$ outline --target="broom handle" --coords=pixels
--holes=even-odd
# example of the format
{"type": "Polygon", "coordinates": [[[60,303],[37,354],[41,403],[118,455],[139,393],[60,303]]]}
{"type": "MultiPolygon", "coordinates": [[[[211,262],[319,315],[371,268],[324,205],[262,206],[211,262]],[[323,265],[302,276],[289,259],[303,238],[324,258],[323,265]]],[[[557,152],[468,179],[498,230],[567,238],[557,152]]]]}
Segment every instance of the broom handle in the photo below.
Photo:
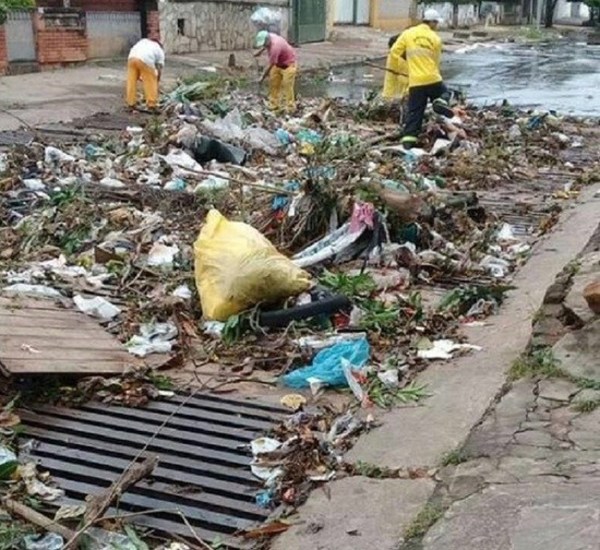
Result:
{"type": "Polygon", "coordinates": [[[401,73],[392,69],[378,65],[374,63],[368,61],[364,63],[371,67],[376,68],[380,70],[389,72],[397,76],[403,76],[407,77],[409,75],[405,73],[401,73]]]}

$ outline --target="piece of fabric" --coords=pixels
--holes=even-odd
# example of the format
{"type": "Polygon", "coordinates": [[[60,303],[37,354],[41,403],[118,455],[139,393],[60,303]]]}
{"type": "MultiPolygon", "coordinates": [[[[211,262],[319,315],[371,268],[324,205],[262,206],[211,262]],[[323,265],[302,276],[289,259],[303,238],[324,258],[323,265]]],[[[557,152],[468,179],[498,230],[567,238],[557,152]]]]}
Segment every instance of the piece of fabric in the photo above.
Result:
{"type": "Polygon", "coordinates": [[[269,83],[269,107],[273,110],[278,110],[282,108],[289,112],[295,110],[295,83],[297,72],[297,66],[294,64],[285,69],[282,69],[276,66],[271,69],[269,83]]]}
{"type": "Polygon", "coordinates": [[[271,32],[269,35],[268,54],[270,64],[280,68],[285,68],[295,64],[296,62],[296,53],[293,47],[282,37],[271,32]]]}
{"type": "Polygon", "coordinates": [[[361,231],[366,227],[373,230],[374,224],[375,209],[372,203],[355,202],[353,208],[350,224],[350,231],[354,233],[358,231],[361,231]]]}
{"type": "Polygon", "coordinates": [[[129,59],[137,59],[141,61],[146,65],[156,70],[160,64],[161,67],[165,65],[165,56],[164,51],[158,43],[149,39],[140,39],[131,49],[129,55],[129,59]]]}
{"type": "Polygon", "coordinates": [[[438,34],[424,23],[405,30],[400,36],[392,48],[391,55],[397,59],[406,58],[408,66],[409,82],[409,87],[422,86],[441,82],[440,64],[442,47],[442,41],[438,34]]]}
{"type": "Polygon", "coordinates": [[[386,69],[390,69],[385,72],[383,89],[382,94],[382,98],[389,100],[402,99],[406,94],[408,90],[408,67],[405,59],[395,57],[391,54],[389,54],[386,61],[386,69]],[[402,74],[398,75],[391,72],[389,70],[402,74]]]}
{"type": "Polygon", "coordinates": [[[443,106],[438,100],[442,99],[444,103],[448,101],[449,97],[449,92],[443,82],[424,86],[410,87],[408,94],[408,101],[406,119],[402,141],[404,143],[413,143],[417,141],[418,137],[421,132],[425,110],[429,100],[434,101],[434,110],[441,110],[442,108],[451,112],[449,108],[443,106]]]}
{"type": "Polygon", "coordinates": [[[158,77],[155,69],[147,65],[139,59],[133,58],[128,60],[127,73],[126,102],[129,107],[135,107],[137,102],[137,83],[141,78],[143,86],[144,94],[146,103],[149,108],[156,108],[158,101],[158,77]]]}

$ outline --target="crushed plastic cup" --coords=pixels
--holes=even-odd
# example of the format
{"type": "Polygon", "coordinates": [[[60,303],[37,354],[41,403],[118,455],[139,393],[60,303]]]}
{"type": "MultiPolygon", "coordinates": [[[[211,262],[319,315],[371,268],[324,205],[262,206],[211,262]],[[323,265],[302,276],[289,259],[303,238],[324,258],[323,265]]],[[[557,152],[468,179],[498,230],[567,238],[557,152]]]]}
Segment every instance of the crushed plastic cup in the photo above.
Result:
{"type": "Polygon", "coordinates": [[[64,538],[56,533],[48,533],[44,535],[35,534],[23,536],[22,543],[25,550],[61,550],[64,546],[64,538]]]}
{"type": "Polygon", "coordinates": [[[151,248],[148,255],[147,264],[148,266],[157,267],[168,267],[172,266],[176,255],[179,253],[179,247],[175,245],[170,246],[160,242],[155,242],[151,248]]]}
{"type": "Polygon", "coordinates": [[[24,186],[29,190],[34,191],[39,191],[44,190],[47,188],[41,179],[34,178],[30,178],[32,179],[24,179],[23,182],[24,186]]]}
{"type": "Polygon", "coordinates": [[[186,284],[182,284],[177,287],[177,288],[173,290],[172,295],[183,300],[188,300],[192,298],[192,292],[188,285],[186,284]]]}
{"type": "Polygon", "coordinates": [[[75,161],[75,157],[69,154],[68,154],[57,148],[52,146],[47,146],[45,150],[44,159],[46,164],[55,164],[71,162],[75,161]]]}
{"type": "Polygon", "coordinates": [[[113,188],[122,188],[126,187],[125,183],[115,178],[109,177],[103,177],[99,182],[100,185],[104,187],[113,188]]]}
{"type": "Polygon", "coordinates": [[[89,316],[98,318],[104,321],[109,321],[121,313],[120,308],[114,305],[104,298],[99,296],[89,299],[87,299],[79,295],[75,295],[73,300],[78,309],[89,316]]]}
{"type": "Polygon", "coordinates": [[[391,369],[377,373],[378,378],[386,387],[390,388],[394,388],[398,387],[399,383],[398,369],[391,369]]]}
{"type": "Polygon", "coordinates": [[[164,187],[165,190],[174,191],[183,191],[185,190],[187,186],[184,180],[180,178],[174,178],[165,184],[164,187]]]}
{"type": "Polygon", "coordinates": [[[437,340],[431,343],[431,346],[425,349],[419,349],[416,356],[421,359],[435,360],[436,359],[451,359],[454,352],[466,350],[481,351],[482,347],[468,344],[460,344],[448,339],[440,339],[442,340],[437,340]]]}
{"type": "Polygon", "coordinates": [[[140,334],[134,336],[125,344],[130,354],[140,357],[145,357],[148,355],[156,353],[169,353],[175,343],[175,338],[178,334],[178,329],[173,323],[169,322],[163,323],[145,323],[140,326],[140,334]]]}
{"type": "Polygon", "coordinates": [[[280,448],[282,443],[272,438],[262,437],[251,441],[251,450],[254,457],[254,462],[251,466],[251,470],[254,475],[265,482],[267,486],[273,485],[280,476],[283,475],[283,469],[279,467],[268,466],[260,464],[260,456],[266,453],[270,453],[280,448]]]}
{"type": "Polygon", "coordinates": [[[94,527],[90,527],[85,532],[83,536],[84,538],[85,548],[88,550],[110,550],[114,549],[123,550],[139,550],[139,546],[132,541],[129,537],[123,534],[94,527]]]}

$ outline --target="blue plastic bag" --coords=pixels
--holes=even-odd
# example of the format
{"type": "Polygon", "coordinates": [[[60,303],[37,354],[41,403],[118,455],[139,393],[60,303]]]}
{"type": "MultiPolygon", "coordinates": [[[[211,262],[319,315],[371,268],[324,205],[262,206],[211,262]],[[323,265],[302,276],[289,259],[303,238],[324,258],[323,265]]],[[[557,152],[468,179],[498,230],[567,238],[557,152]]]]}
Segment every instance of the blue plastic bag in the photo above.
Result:
{"type": "Polygon", "coordinates": [[[286,130],[282,128],[280,128],[275,131],[275,135],[279,141],[280,144],[284,146],[290,145],[293,140],[293,136],[286,130]]]}
{"type": "Polygon", "coordinates": [[[370,348],[366,338],[340,343],[322,350],[315,356],[311,365],[291,372],[283,377],[283,381],[286,386],[299,389],[311,387],[307,378],[316,377],[331,386],[348,386],[342,365],[342,359],[346,359],[351,363],[353,370],[359,370],[365,367],[370,355],[370,348]]]}
{"type": "Polygon", "coordinates": [[[296,138],[301,144],[305,143],[315,145],[322,141],[322,135],[315,131],[315,130],[303,128],[296,133],[296,138]]]}
{"type": "MultiPolygon", "coordinates": [[[[272,210],[275,211],[280,210],[285,208],[289,202],[289,194],[283,195],[277,195],[273,198],[272,205],[272,210]]],[[[284,190],[289,191],[296,192],[300,190],[300,183],[294,180],[287,182],[284,186],[284,190]]]]}

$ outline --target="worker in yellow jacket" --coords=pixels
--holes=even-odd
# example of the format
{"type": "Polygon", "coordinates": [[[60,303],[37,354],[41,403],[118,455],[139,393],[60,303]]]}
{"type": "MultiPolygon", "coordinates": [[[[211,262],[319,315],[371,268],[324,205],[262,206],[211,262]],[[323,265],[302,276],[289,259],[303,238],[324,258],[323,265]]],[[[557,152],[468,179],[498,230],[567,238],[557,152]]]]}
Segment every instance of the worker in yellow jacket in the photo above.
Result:
{"type": "Polygon", "coordinates": [[[440,64],[442,48],[442,42],[440,36],[435,32],[442,19],[435,9],[427,9],[424,14],[423,22],[404,31],[392,47],[391,55],[397,59],[405,58],[408,66],[408,101],[406,118],[402,141],[405,148],[410,148],[415,145],[421,132],[424,115],[428,101],[432,100],[434,112],[451,118],[454,114],[448,105],[450,95],[443,81],[440,71],[440,64]]]}
{"type": "Polygon", "coordinates": [[[395,100],[402,99],[406,94],[408,90],[408,68],[406,59],[392,55],[391,50],[398,39],[400,35],[398,34],[390,38],[388,45],[389,51],[386,62],[386,68],[382,93],[382,97],[387,100],[395,100]]]}

